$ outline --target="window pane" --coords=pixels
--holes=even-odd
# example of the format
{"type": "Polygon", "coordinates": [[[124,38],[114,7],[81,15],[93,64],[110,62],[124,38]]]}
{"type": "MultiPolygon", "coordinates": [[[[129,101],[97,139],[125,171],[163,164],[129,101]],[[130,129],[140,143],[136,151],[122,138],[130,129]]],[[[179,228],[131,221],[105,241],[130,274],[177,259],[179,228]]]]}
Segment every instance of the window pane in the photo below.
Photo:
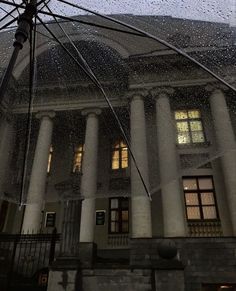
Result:
{"type": "Polygon", "coordinates": [[[180,132],[188,132],[189,130],[188,122],[177,122],[176,126],[177,124],[177,131],[180,132]]]}
{"type": "Polygon", "coordinates": [[[75,152],[74,156],[73,171],[73,172],[80,171],[81,171],[82,161],[82,152],[75,152]]]}
{"type": "Polygon", "coordinates": [[[121,152],[122,158],[121,156],[122,160],[122,166],[121,164],[122,168],[127,168],[128,166],[128,152],[127,148],[123,148],[121,152]]]}
{"type": "Polygon", "coordinates": [[[202,189],[213,189],[213,185],[212,180],[211,178],[200,178],[198,179],[199,183],[199,188],[202,189]]]}
{"type": "Polygon", "coordinates": [[[201,199],[202,205],[213,205],[215,204],[214,197],[213,193],[201,193],[201,199]]]}
{"type": "Polygon", "coordinates": [[[196,190],[197,188],[197,183],[196,179],[192,178],[194,179],[183,179],[183,184],[184,190],[196,190]]]}
{"type": "Polygon", "coordinates": [[[175,118],[176,120],[181,119],[187,119],[188,118],[187,111],[176,111],[175,114],[175,118]]]}
{"type": "Polygon", "coordinates": [[[128,222],[122,222],[122,232],[128,232],[129,231],[129,227],[128,222]]]}
{"type": "Polygon", "coordinates": [[[118,219],[118,211],[114,210],[116,211],[111,211],[111,220],[113,221],[117,221],[118,219]]]}
{"type": "Polygon", "coordinates": [[[129,207],[129,200],[127,199],[122,199],[121,202],[121,208],[124,209],[129,207]]]}
{"type": "Polygon", "coordinates": [[[191,118],[200,118],[201,116],[200,115],[200,111],[198,110],[189,110],[188,113],[188,117],[191,118]]]}
{"type": "Polygon", "coordinates": [[[116,150],[112,153],[112,169],[119,169],[119,152],[120,151],[116,150]]]}
{"type": "Polygon", "coordinates": [[[114,148],[119,149],[120,147],[120,142],[116,142],[113,146],[114,148]]]}
{"type": "Polygon", "coordinates": [[[190,137],[189,133],[179,133],[178,136],[178,144],[186,144],[190,143],[190,137]]]}
{"type": "Polygon", "coordinates": [[[118,199],[111,199],[111,209],[119,208],[118,207],[118,199]]]}
{"type": "Polygon", "coordinates": [[[111,232],[118,233],[116,232],[120,232],[119,231],[118,223],[116,222],[111,222],[111,232]]]}
{"type": "Polygon", "coordinates": [[[202,131],[197,132],[196,130],[196,132],[192,132],[192,142],[195,143],[200,143],[205,141],[204,135],[202,131]]]}
{"type": "Polygon", "coordinates": [[[200,212],[199,207],[187,207],[187,218],[190,219],[198,219],[202,218],[200,216],[200,212]]]}
{"type": "Polygon", "coordinates": [[[191,131],[202,131],[202,125],[201,121],[190,121],[190,127],[191,131]]]}
{"type": "Polygon", "coordinates": [[[122,221],[128,221],[128,211],[126,210],[124,211],[122,211],[122,221]]]}
{"type": "Polygon", "coordinates": [[[199,205],[198,197],[197,193],[185,193],[185,197],[186,205],[199,205]]]}
{"type": "Polygon", "coordinates": [[[215,219],[217,218],[215,206],[203,206],[202,211],[203,209],[203,218],[206,219],[215,219]]]}

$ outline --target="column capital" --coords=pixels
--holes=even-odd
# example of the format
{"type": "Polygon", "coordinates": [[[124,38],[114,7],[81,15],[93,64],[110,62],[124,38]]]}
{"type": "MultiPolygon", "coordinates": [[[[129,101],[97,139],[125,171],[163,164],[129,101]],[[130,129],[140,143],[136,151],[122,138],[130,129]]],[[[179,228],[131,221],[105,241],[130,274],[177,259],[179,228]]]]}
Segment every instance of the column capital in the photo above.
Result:
{"type": "Polygon", "coordinates": [[[127,96],[129,100],[129,101],[136,100],[144,99],[148,94],[148,90],[142,89],[135,89],[128,91],[128,92],[127,96]]]}
{"type": "Polygon", "coordinates": [[[39,111],[41,112],[37,112],[35,116],[37,119],[41,119],[45,117],[49,117],[50,119],[54,118],[56,114],[55,113],[54,111],[39,111]]]}
{"type": "Polygon", "coordinates": [[[218,82],[211,82],[213,83],[209,83],[205,86],[205,90],[208,92],[211,93],[218,91],[224,92],[225,91],[228,89],[226,86],[218,82]]]}
{"type": "Polygon", "coordinates": [[[173,95],[174,91],[175,90],[171,87],[155,87],[150,90],[150,92],[154,99],[155,98],[166,97],[172,95],[173,95]]]}
{"type": "Polygon", "coordinates": [[[88,108],[83,108],[81,111],[82,116],[87,116],[91,114],[98,115],[99,115],[103,112],[102,111],[100,108],[96,107],[86,107],[88,108]]]}

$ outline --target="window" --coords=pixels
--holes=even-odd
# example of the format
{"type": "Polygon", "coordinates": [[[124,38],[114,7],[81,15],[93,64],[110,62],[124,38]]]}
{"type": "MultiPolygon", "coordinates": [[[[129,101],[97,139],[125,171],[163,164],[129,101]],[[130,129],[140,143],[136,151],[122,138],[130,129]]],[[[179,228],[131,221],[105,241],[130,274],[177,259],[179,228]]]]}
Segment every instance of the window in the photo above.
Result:
{"type": "Polygon", "coordinates": [[[84,146],[80,144],[81,145],[76,146],[75,148],[73,162],[73,167],[72,172],[75,173],[80,173],[82,170],[82,163],[84,148],[84,146]]]}
{"type": "Polygon", "coordinates": [[[189,220],[214,220],[218,219],[218,214],[215,197],[215,193],[214,189],[213,180],[211,176],[200,176],[196,177],[183,177],[183,185],[185,201],[187,218],[189,220]]]}
{"type": "Polygon", "coordinates": [[[112,165],[112,170],[124,169],[128,167],[128,150],[127,145],[123,142],[125,141],[120,140],[120,141],[115,142],[112,147],[112,165]]]}
{"type": "Polygon", "coordinates": [[[129,231],[129,202],[128,198],[122,198],[124,197],[120,198],[111,198],[110,201],[110,205],[109,210],[110,208],[109,219],[109,233],[128,233],[129,231]]]}
{"type": "Polygon", "coordinates": [[[175,116],[177,132],[177,144],[181,144],[202,143],[205,142],[205,138],[203,128],[201,117],[201,114],[199,110],[178,110],[180,111],[175,111],[175,116]]]}
{"type": "Polygon", "coordinates": [[[49,174],[51,170],[52,159],[53,153],[53,147],[51,144],[49,154],[48,160],[47,171],[48,175],[49,174]]]}

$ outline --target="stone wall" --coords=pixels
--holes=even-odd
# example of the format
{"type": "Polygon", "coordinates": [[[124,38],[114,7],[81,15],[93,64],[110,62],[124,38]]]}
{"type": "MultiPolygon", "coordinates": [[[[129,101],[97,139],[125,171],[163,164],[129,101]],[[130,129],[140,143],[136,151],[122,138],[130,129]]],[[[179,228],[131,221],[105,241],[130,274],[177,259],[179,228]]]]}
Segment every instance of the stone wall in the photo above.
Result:
{"type": "Polygon", "coordinates": [[[177,260],[167,260],[161,259],[158,253],[158,245],[162,239],[139,239],[131,240],[130,262],[131,266],[151,268],[156,269],[156,290],[159,290],[160,280],[163,269],[169,269],[169,275],[165,275],[171,280],[177,269],[181,270],[181,266],[176,262],[180,261],[183,265],[185,286],[185,291],[200,291],[202,284],[207,283],[215,284],[236,283],[236,238],[230,237],[223,238],[173,238],[178,248],[177,260]]]}

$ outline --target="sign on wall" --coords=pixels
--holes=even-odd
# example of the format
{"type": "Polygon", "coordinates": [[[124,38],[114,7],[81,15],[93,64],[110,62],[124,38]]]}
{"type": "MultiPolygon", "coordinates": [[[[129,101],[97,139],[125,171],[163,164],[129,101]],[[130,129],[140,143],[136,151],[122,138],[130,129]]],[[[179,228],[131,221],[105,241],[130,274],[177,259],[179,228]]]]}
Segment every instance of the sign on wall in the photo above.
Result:
{"type": "Polygon", "coordinates": [[[97,210],[96,213],[96,225],[104,225],[105,223],[105,215],[106,211],[104,210],[97,210]]]}
{"type": "Polygon", "coordinates": [[[55,227],[56,217],[56,213],[54,212],[46,212],[45,221],[45,227],[55,227]]]}

